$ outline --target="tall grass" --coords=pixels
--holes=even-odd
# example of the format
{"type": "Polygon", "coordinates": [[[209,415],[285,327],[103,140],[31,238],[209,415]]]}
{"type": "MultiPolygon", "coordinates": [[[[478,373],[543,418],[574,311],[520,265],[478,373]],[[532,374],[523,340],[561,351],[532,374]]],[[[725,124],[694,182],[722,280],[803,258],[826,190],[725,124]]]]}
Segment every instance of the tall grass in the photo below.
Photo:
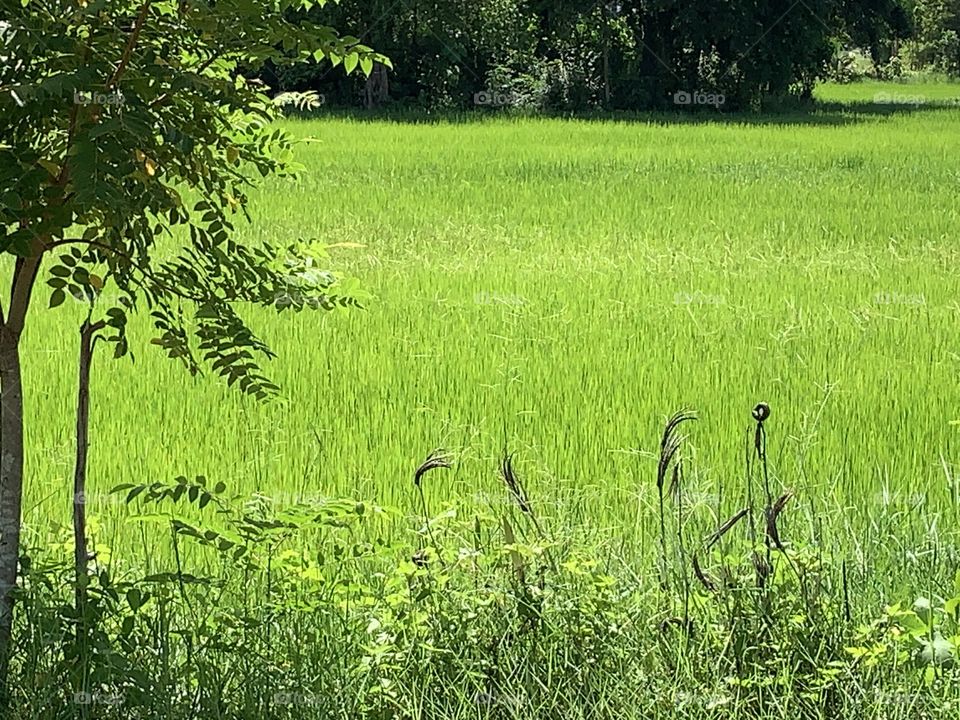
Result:
{"type": "MultiPolygon", "coordinates": [[[[953,575],[957,560],[956,458],[960,407],[956,228],[960,107],[877,106],[847,87],[821,90],[825,99],[849,103],[804,115],[722,118],[707,114],[627,120],[481,119],[410,124],[334,117],[286,121],[286,128],[307,141],[299,151],[308,171],[297,181],[274,183],[256,196],[248,238],[311,236],[346,245],[332,250],[334,269],[355,276],[374,297],[364,311],[283,318],[253,308],[247,313],[280,354],[269,370],[283,388],[282,400],[266,407],[247,401],[210,379],[192,379],[147,346],[145,325],[133,329],[135,363],[98,361],[93,373],[88,511],[97,543],[119,557],[151,543],[108,488],[201,473],[239,493],[259,492],[285,503],[328,496],[363,499],[397,511],[364,527],[369,535],[403,542],[421,506],[408,479],[428,448],[443,446],[455,457],[454,470],[426,476],[434,514],[455,502],[481,508],[504,502],[497,474],[506,431],[514,463],[544,525],[589,534],[596,547],[636,573],[655,565],[660,549],[657,485],[638,480],[656,476],[661,425],[672,407],[696,407],[703,422],[689,430],[682,524],[705,537],[742,508],[743,438],[755,401],[766,398],[774,409],[764,458],[770,497],[794,494],[779,531],[800,534],[846,565],[848,590],[863,614],[900,595],[933,594],[953,575]]],[[[28,456],[25,518],[32,543],[49,544],[69,524],[76,330],[82,307],[39,312],[25,340],[28,456]]],[[[144,554],[147,563],[165,566],[170,550],[165,544],[144,554]]],[[[935,86],[939,97],[952,97],[955,86],[935,86]]]]}

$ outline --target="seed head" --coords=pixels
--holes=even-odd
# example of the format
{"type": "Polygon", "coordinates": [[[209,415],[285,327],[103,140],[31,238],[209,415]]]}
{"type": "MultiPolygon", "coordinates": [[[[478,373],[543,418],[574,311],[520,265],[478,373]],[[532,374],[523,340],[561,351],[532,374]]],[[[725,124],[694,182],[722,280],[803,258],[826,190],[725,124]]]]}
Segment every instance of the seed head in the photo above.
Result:
{"type": "Polygon", "coordinates": [[[425,461],[417,468],[414,478],[414,483],[416,487],[420,487],[422,475],[431,470],[439,468],[451,468],[450,459],[441,448],[430,453],[425,461]]]}
{"type": "Polygon", "coordinates": [[[762,422],[769,418],[771,412],[768,404],[764,402],[759,402],[752,411],[753,418],[758,422],[762,422]]]}

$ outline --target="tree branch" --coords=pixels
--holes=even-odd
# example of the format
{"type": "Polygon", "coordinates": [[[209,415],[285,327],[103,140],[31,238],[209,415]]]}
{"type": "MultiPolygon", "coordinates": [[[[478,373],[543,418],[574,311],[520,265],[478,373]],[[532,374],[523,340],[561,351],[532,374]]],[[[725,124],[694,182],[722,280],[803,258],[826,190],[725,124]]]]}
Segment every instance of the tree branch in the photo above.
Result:
{"type": "MultiPolygon", "coordinates": [[[[69,155],[72,144],[76,134],[76,130],[79,113],[79,106],[75,101],[70,111],[68,133],[60,172],[56,180],[55,185],[62,188],[66,186],[69,178],[69,155]]],[[[85,63],[88,58],[90,53],[90,46],[85,46],[83,56],[85,63]]]]}
{"type": "Polygon", "coordinates": [[[105,87],[108,93],[115,85],[119,81],[129,62],[143,26],[145,24],[152,0],[145,0],[141,8],[133,29],[123,53],[120,62],[113,75],[105,87]]]}
{"type": "Polygon", "coordinates": [[[43,255],[41,251],[39,254],[26,258],[18,258],[12,282],[9,313],[9,317],[4,326],[17,336],[22,332],[30,302],[35,281],[38,274],[43,255]]]}
{"type": "Polygon", "coordinates": [[[69,153],[74,139],[78,117],[78,112],[79,106],[75,102],[70,112],[68,132],[61,169],[55,182],[55,186],[64,187],[69,179],[69,153]]]}
{"type": "MultiPolygon", "coordinates": [[[[138,263],[130,256],[116,248],[94,240],[87,240],[74,238],[59,240],[49,245],[48,249],[52,250],[59,247],[72,244],[80,244],[98,248],[106,252],[118,255],[132,267],[137,269],[146,278],[158,287],[176,297],[198,303],[206,302],[209,298],[189,294],[169,285],[138,263]]],[[[146,289],[143,283],[131,275],[131,280],[142,289],[146,289]]]]}
{"type": "MultiPolygon", "coordinates": [[[[222,56],[218,53],[214,53],[210,58],[199,65],[196,69],[192,71],[195,75],[200,76],[214,62],[222,56]]],[[[148,106],[152,109],[159,105],[170,97],[169,93],[164,92],[153,100],[148,106]]]]}

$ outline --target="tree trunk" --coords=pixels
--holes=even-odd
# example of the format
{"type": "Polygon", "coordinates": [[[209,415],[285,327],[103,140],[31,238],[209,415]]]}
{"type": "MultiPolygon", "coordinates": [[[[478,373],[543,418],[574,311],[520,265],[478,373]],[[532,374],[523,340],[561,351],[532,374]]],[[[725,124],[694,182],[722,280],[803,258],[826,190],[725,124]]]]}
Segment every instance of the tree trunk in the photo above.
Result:
{"type": "MultiPolygon", "coordinates": [[[[86,522],[85,508],[86,504],[86,475],[89,440],[89,398],[90,374],[97,332],[105,326],[105,322],[90,323],[88,319],[81,327],[80,336],[78,391],[76,415],[76,451],[74,481],[73,511],[75,565],[75,602],[77,614],[76,636],[77,656],[80,660],[76,680],[75,693],[87,691],[88,672],[87,661],[87,647],[90,631],[87,615],[87,592],[89,556],[85,532],[86,522]]],[[[86,717],[87,706],[81,706],[81,716],[86,717]]]]}
{"type": "Polygon", "coordinates": [[[19,348],[19,334],[5,325],[0,330],[0,699],[6,696],[6,681],[10,657],[14,602],[13,591],[16,585],[19,559],[24,449],[23,440],[23,402],[19,348]]]}
{"type": "Polygon", "coordinates": [[[89,557],[85,533],[86,474],[89,439],[89,394],[90,374],[96,333],[105,326],[102,321],[92,324],[88,321],[82,325],[80,333],[79,377],[76,419],[76,457],[74,479],[73,512],[76,583],[75,597],[78,616],[82,619],[85,605],[87,568],[89,557]]]}
{"type": "Polygon", "coordinates": [[[0,712],[4,709],[8,699],[8,672],[12,649],[12,636],[16,585],[20,552],[21,508],[22,504],[24,451],[23,401],[19,342],[25,323],[34,285],[44,254],[44,240],[38,237],[34,249],[34,255],[16,260],[11,286],[10,302],[6,319],[0,312],[0,712]]]}
{"type": "Polygon", "coordinates": [[[604,94],[604,109],[610,110],[611,93],[609,52],[610,48],[609,25],[610,5],[605,3],[601,7],[602,19],[602,67],[604,94]]]}
{"type": "Polygon", "coordinates": [[[389,100],[389,80],[386,66],[379,62],[375,62],[370,75],[366,80],[365,89],[365,108],[370,109],[378,107],[389,100]]]}
{"type": "Polygon", "coordinates": [[[603,73],[604,95],[604,108],[609,110],[611,97],[610,78],[609,49],[605,42],[603,50],[603,73]]]}

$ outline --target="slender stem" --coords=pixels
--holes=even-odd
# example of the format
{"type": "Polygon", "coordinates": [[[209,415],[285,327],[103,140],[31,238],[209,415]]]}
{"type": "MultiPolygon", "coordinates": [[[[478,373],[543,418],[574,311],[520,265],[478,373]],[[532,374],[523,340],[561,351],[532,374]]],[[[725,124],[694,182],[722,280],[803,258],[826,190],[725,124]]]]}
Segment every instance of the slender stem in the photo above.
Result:
{"type": "Polygon", "coordinates": [[[841,565],[842,573],[843,596],[844,602],[844,612],[847,623],[851,623],[851,610],[850,606],[849,593],[847,569],[847,563],[844,558],[841,565]]]}
{"type": "MultiPolygon", "coordinates": [[[[757,451],[761,464],[763,476],[765,499],[765,517],[771,513],[773,508],[773,501],[770,489],[766,447],[766,435],[764,426],[762,421],[758,421],[757,428],[757,451]]],[[[765,544],[766,550],[766,562],[768,570],[771,566],[772,551],[770,542],[768,538],[765,544]]]]}
{"type": "MultiPolygon", "coordinates": [[[[90,374],[97,332],[106,326],[104,322],[91,323],[89,315],[80,328],[80,342],[78,392],[76,416],[76,452],[73,495],[74,555],[75,565],[75,603],[77,614],[76,639],[81,666],[76,691],[85,691],[87,686],[87,654],[86,647],[89,637],[89,625],[86,615],[89,552],[86,537],[86,477],[89,440],[89,396],[90,374]]],[[[81,711],[86,715],[87,706],[82,706],[81,711]]]]}
{"type": "Polygon", "coordinates": [[[662,589],[667,589],[667,574],[668,562],[667,555],[666,532],[663,489],[662,483],[658,485],[659,507],[660,531],[661,555],[661,585],[662,589]]]}
{"type": "Polygon", "coordinates": [[[425,498],[425,495],[422,486],[418,484],[417,488],[420,498],[424,521],[431,544],[433,546],[437,553],[438,558],[442,564],[444,563],[441,550],[433,535],[430,520],[430,516],[425,498]]]}
{"type": "Polygon", "coordinates": [[[683,536],[683,482],[682,477],[683,473],[682,458],[678,458],[676,470],[678,477],[676,500],[677,506],[677,547],[679,555],[679,567],[683,569],[681,577],[684,593],[684,630],[688,638],[690,625],[689,614],[690,588],[687,570],[686,553],[683,536]]]}
{"type": "Polygon", "coordinates": [[[120,62],[106,86],[107,91],[111,90],[119,81],[129,62],[143,27],[146,22],[147,17],[152,0],[145,0],[141,7],[136,21],[130,36],[124,49],[120,62]]]}
{"type": "MultiPolygon", "coordinates": [[[[195,615],[186,591],[186,587],[183,578],[183,569],[178,540],[176,527],[171,519],[170,525],[175,562],[177,570],[176,574],[180,593],[184,603],[191,615],[195,615]]],[[[188,640],[187,647],[187,663],[192,662],[192,646],[188,640]]]]}

